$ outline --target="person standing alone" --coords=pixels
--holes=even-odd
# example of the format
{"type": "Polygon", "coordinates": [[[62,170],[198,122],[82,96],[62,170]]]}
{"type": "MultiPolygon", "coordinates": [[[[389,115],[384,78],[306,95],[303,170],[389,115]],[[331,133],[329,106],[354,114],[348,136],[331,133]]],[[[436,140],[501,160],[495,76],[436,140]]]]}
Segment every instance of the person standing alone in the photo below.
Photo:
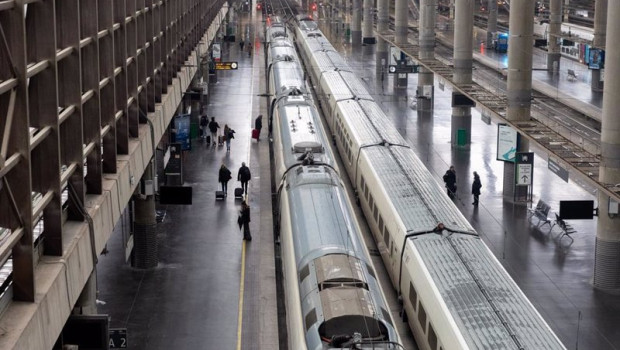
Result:
{"type": "Polygon", "coordinates": [[[248,183],[251,178],[251,174],[250,170],[246,165],[244,161],[238,171],[238,179],[241,183],[241,187],[243,188],[245,194],[247,195],[248,191],[247,190],[248,183]]]}
{"type": "Polygon", "coordinates": [[[241,204],[241,209],[240,214],[238,220],[239,226],[243,228],[243,233],[244,235],[243,240],[251,241],[252,239],[250,232],[250,228],[249,225],[251,220],[250,217],[250,208],[246,202],[247,201],[243,201],[241,204]]]}
{"type": "Polygon", "coordinates": [[[474,202],[472,204],[477,206],[479,204],[479,200],[480,190],[482,186],[480,178],[477,172],[473,171],[474,179],[474,180],[472,184],[472,193],[474,198],[474,202]]]}
{"type": "Polygon", "coordinates": [[[445,182],[448,196],[453,199],[455,195],[457,189],[456,182],[456,174],[454,166],[450,166],[449,170],[447,170],[443,177],[443,181],[445,182]]]}
{"type": "Polygon", "coordinates": [[[259,141],[262,127],[262,115],[258,115],[258,116],[255,120],[255,128],[257,131],[257,135],[256,140],[259,141]]]}
{"type": "Polygon", "coordinates": [[[206,115],[202,115],[200,119],[200,125],[202,132],[202,139],[206,139],[208,134],[208,123],[209,125],[208,119],[206,115]]]}

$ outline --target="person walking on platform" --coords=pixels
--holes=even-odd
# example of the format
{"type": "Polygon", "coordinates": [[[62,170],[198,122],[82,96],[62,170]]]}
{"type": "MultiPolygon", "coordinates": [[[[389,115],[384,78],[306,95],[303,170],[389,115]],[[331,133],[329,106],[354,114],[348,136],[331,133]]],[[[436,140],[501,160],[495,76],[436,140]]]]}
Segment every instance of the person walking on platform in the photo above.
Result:
{"type": "Polygon", "coordinates": [[[217,142],[217,129],[221,128],[220,127],[219,124],[215,121],[215,117],[212,117],[210,123],[209,121],[208,127],[211,133],[211,142],[212,142],[214,146],[217,142]]]}
{"type": "Polygon", "coordinates": [[[241,204],[241,209],[240,214],[238,219],[238,223],[240,227],[240,229],[243,228],[243,233],[244,235],[243,240],[251,241],[252,239],[250,232],[250,228],[249,225],[251,220],[250,217],[250,208],[246,202],[247,201],[243,201],[241,204]]]}
{"type": "Polygon", "coordinates": [[[477,172],[473,171],[474,179],[474,180],[472,184],[472,193],[474,198],[474,202],[472,204],[476,206],[479,204],[479,200],[480,190],[482,186],[480,178],[477,172]]]}
{"type": "Polygon", "coordinates": [[[231,141],[234,137],[234,135],[235,131],[226,124],[225,123],[224,132],[225,140],[227,148],[227,151],[230,151],[230,145],[231,141]]]}
{"type": "Polygon", "coordinates": [[[443,177],[443,181],[445,182],[448,196],[453,199],[456,193],[457,188],[456,183],[456,174],[454,166],[450,166],[449,170],[447,170],[443,177]]]}
{"type": "Polygon", "coordinates": [[[252,53],[252,44],[250,41],[248,44],[248,57],[251,57],[252,53]]]}
{"type": "Polygon", "coordinates": [[[240,52],[243,52],[244,47],[245,43],[245,42],[242,38],[242,41],[241,39],[239,43],[240,47],[240,52]]]}
{"type": "Polygon", "coordinates": [[[209,121],[208,123],[208,118],[206,115],[202,115],[200,119],[200,126],[202,131],[202,135],[201,137],[202,139],[206,139],[208,134],[208,127],[209,121]]]}
{"type": "Polygon", "coordinates": [[[230,170],[222,163],[219,172],[218,180],[221,184],[222,190],[225,194],[226,197],[227,195],[227,187],[228,181],[232,178],[230,170]]]}
{"type": "Polygon", "coordinates": [[[262,127],[262,115],[263,114],[259,115],[258,116],[255,120],[255,128],[257,131],[256,140],[259,141],[262,127]]]}
{"type": "Polygon", "coordinates": [[[250,181],[251,177],[251,173],[249,168],[247,167],[245,162],[242,162],[242,166],[239,168],[237,177],[240,182],[245,194],[247,195],[247,190],[248,182],[250,181]]]}

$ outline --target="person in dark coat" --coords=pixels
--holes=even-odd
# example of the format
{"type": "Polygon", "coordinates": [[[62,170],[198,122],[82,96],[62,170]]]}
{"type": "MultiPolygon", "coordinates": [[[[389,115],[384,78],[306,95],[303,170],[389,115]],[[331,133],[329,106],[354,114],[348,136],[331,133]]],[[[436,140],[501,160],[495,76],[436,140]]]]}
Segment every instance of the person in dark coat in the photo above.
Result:
{"type": "Polygon", "coordinates": [[[208,127],[209,121],[208,123],[208,118],[206,115],[202,115],[200,119],[200,123],[199,124],[202,131],[202,135],[201,137],[202,139],[206,139],[207,137],[208,127]]]}
{"type": "Polygon", "coordinates": [[[211,117],[211,122],[209,122],[208,127],[211,133],[211,143],[212,141],[214,146],[217,142],[217,131],[220,127],[218,123],[215,121],[215,117],[211,117]]]}
{"type": "Polygon", "coordinates": [[[218,180],[221,184],[222,188],[222,190],[225,194],[226,197],[227,195],[227,185],[228,181],[232,178],[230,170],[222,163],[219,172],[218,180]]]}
{"type": "Polygon", "coordinates": [[[241,209],[239,219],[238,217],[238,222],[240,226],[240,228],[243,227],[244,240],[251,241],[252,239],[250,232],[250,227],[249,227],[251,219],[250,218],[250,208],[246,202],[247,201],[243,201],[241,205],[241,209]]]}
{"type": "Polygon", "coordinates": [[[262,127],[262,115],[258,115],[258,116],[255,120],[255,129],[258,130],[258,135],[256,139],[257,139],[258,142],[260,138],[260,135],[262,127]]]}
{"type": "Polygon", "coordinates": [[[474,198],[474,202],[472,204],[477,206],[479,202],[479,200],[480,190],[482,186],[479,175],[474,170],[473,174],[474,176],[474,180],[472,184],[472,193],[474,198]]]}
{"type": "Polygon", "coordinates": [[[239,182],[241,182],[241,186],[244,190],[244,194],[247,194],[247,189],[248,183],[251,178],[251,173],[249,168],[247,167],[245,162],[243,162],[241,167],[239,168],[237,177],[239,182]]]}
{"type": "Polygon", "coordinates": [[[446,185],[447,193],[448,194],[450,198],[454,198],[457,189],[456,182],[456,174],[454,166],[450,166],[449,170],[447,170],[443,177],[443,181],[444,181],[446,185]]]}

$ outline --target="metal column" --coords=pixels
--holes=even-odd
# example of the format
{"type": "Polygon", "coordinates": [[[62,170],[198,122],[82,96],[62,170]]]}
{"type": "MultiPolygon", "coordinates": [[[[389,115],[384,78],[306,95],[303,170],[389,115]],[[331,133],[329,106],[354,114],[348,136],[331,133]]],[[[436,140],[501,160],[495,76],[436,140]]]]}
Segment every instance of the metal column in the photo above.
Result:
{"type": "Polygon", "coordinates": [[[489,48],[493,47],[493,40],[496,34],[497,30],[497,17],[498,13],[497,0],[488,0],[488,8],[489,10],[487,26],[487,40],[486,47],[489,48]]]}
{"type": "MultiPolygon", "coordinates": [[[[602,160],[599,175],[599,181],[611,185],[620,183],[620,120],[617,116],[617,112],[620,108],[620,62],[616,59],[609,59],[606,64],[606,74],[612,79],[607,79],[604,88],[603,111],[601,130],[601,140],[602,160]]],[[[598,200],[599,213],[597,230],[594,275],[593,285],[597,288],[612,291],[620,291],[620,219],[617,214],[609,214],[608,209],[610,199],[603,192],[599,191],[598,200]]],[[[614,43],[615,39],[620,37],[620,21],[616,20],[620,17],[620,1],[609,1],[607,11],[607,37],[606,41],[607,57],[620,57],[620,47],[614,43]]]]}
{"type": "MultiPolygon", "coordinates": [[[[510,16],[509,24],[510,32],[508,46],[508,56],[509,62],[507,84],[507,96],[508,100],[507,107],[507,119],[513,121],[526,120],[530,119],[532,78],[533,24],[533,16],[510,16]]],[[[524,201],[527,196],[527,187],[523,186],[516,187],[514,177],[515,167],[514,163],[504,162],[504,182],[503,189],[504,199],[511,200],[524,201]]],[[[534,13],[534,2],[530,0],[513,0],[510,4],[511,13],[534,13]]],[[[523,137],[517,151],[524,152],[529,151],[529,142],[523,137]]]]}
{"type": "MultiPolygon", "coordinates": [[[[387,68],[389,61],[388,50],[388,46],[387,42],[379,37],[376,48],[376,74],[381,76],[381,80],[383,85],[383,80],[387,78],[387,68]]],[[[377,32],[383,32],[388,29],[389,11],[389,0],[377,0],[377,32]]]]}
{"type": "MultiPolygon", "coordinates": [[[[457,85],[462,84],[470,84],[472,80],[473,44],[473,26],[474,0],[462,0],[456,2],[456,8],[454,32],[454,81],[457,85]]],[[[468,148],[471,141],[471,107],[453,106],[452,110],[451,133],[451,142],[453,147],[458,145],[461,147],[468,148]],[[465,130],[465,140],[458,142],[457,136],[459,130],[465,130]]]]}
{"type": "MultiPolygon", "coordinates": [[[[408,20],[408,11],[407,0],[395,0],[395,40],[396,44],[407,44],[408,20]]],[[[406,88],[408,83],[408,79],[407,74],[396,74],[396,79],[394,79],[394,83],[396,88],[406,88]]]]}
{"type": "Polygon", "coordinates": [[[362,0],[353,0],[352,28],[351,29],[351,40],[353,45],[360,45],[362,41],[362,33],[361,18],[362,13],[361,4],[362,0]]]}
{"type": "Polygon", "coordinates": [[[362,35],[364,44],[375,44],[376,40],[373,34],[373,18],[372,14],[373,4],[373,0],[363,0],[363,20],[362,35]]]}
{"type": "MultiPolygon", "coordinates": [[[[435,28],[436,6],[436,0],[420,0],[419,33],[419,57],[424,60],[434,58],[435,28]]],[[[433,106],[434,90],[434,76],[433,72],[421,67],[418,74],[418,79],[417,110],[432,110],[433,106]],[[429,92],[431,96],[425,96],[425,92],[429,92]]]]}
{"type": "MultiPolygon", "coordinates": [[[[608,0],[596,0],[595,4],[594,25],[594,31],[593,46],[596,48],[605,48],[606,36],[607,14],[608,0]]],[[[591,85],[592,91],[603,91],[603,81],[601,81],[601,73],[600,69],[592,69],[591,85]]]]}
{"type": "Polygon", "coordinates": [[[550,0],[549,34],[548,37],[548,44],[547,67],[549,73],[558,73],[560,69],[560,60],[561,54],[560,49],[562,14],[562,0],[550,0]]]}
{"type": "MultiPolygon", "coordinates": [[[[137,268],[147,269],[156,267],[158,262],[158,257],[156,223],[155,200],[154,195],[148,195],[143,198],[135,200],[134,237],[135,246],[134,249],[134,257],[132,261],[132,265],[137,268]]],[[[152,162],[145,170],[142,181],[153,181],[153,175],[152,162]]]]}

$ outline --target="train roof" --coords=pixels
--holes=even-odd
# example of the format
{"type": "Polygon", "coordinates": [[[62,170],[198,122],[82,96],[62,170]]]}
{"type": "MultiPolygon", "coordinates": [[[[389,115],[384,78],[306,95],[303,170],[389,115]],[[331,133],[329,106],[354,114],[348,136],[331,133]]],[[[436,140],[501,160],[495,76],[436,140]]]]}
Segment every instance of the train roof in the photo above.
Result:
{"type": "Polygon", "coordinates": [[[373,100],[372,96],[368,91],[362,81],[358,79],[355,73],[344,71],[332,71],[328,72],[324,72],[321,77],[321,80],[326,81],[330,88],[330,92],[337,100],[354,99],[373,100]]]}
{"type": "Polygon", "coordinates": [[[371,147],[363,149],[376,174],[380,178],[383,189],[400,217],[408,233],[432,231],[441,221],[450,229],[475,233],[475,231],[454,205],[449,205],[447,197],[437,183],[411,149],[400,146],[390,146],[388,147],[371,147]]]}
{"type": "Polygon", "coordinates": [[[352,71],[352,70],[345,60],[337,53],[333,51],[325,50],[314,51],[312,59],[314,60],[313,65],[317,66],[312,69],[318,68],[321,72],[338,70],[343,71],[352,71]]]}
{"type": "Polygon", "coordinates": [[[291,212],[293,232],[305,233],[295,236],[294,242],[297,267],[299,269],[318,257],[327,254],[341,253],[353,255],[367,262],[365,250],[354,225],[351,211],[345,204],[347,203],[338,174],[330,168],[325,166],[306,166],[295,169],[287,175],[288,186],[283,190],[288,192],[289,206],[293,212],[291,212]]]}
{"type": "Polygon", "coordinates": [[[355,138],[358,146],[368,145],[381,143],[398,144],[406,144],[406,142],[397,130],[389,123],[385,123],[387,117],[378,105],[372,101],[360,100],[353,100],[349,99],[338,103],[339,108],[343,112],[342,117],[350,127],[351,137],[355,138]]]}
{"type": "Polygon", "coordinates": [[[290,61],[277,61],[273,63],[270,74],[273,74],[273,79],[275,91],[275,95],[278,96],[285,94],[292,89],[296,89],[300,91],[305,91],[305,81],[303,78],[303,72],[297,63],[290,61]]]}
{"type": "Polygon", "coordinates": [[[278,110],[278,121],[281,132],[281,137],[280,142],[282,143],[284,150],[285,163],[287,167],[300,163],[299,156],[311,150],[315,162],[321,162],[332,166],[334,157],[330,148],[325,146],[328,141],[325,135],[321,130],[320,119],[312,102],[307,100],[304,96],[288,96],[278,102],[277,106],[278,110]]]}
{"type": "Polygon", "coordinates": [[[449,237],[434,234],[415,237],[410,240],[418,252],[458,327],[470,348],[499,349],[565,349],[561,343],[526,297],[479,237],[459,235],[455,234],[449,237]],[[520,346],[511,337],[512,331],[520,346]],[[507,323],[508,329],[503,325],[502,321],[507,323]]]}

